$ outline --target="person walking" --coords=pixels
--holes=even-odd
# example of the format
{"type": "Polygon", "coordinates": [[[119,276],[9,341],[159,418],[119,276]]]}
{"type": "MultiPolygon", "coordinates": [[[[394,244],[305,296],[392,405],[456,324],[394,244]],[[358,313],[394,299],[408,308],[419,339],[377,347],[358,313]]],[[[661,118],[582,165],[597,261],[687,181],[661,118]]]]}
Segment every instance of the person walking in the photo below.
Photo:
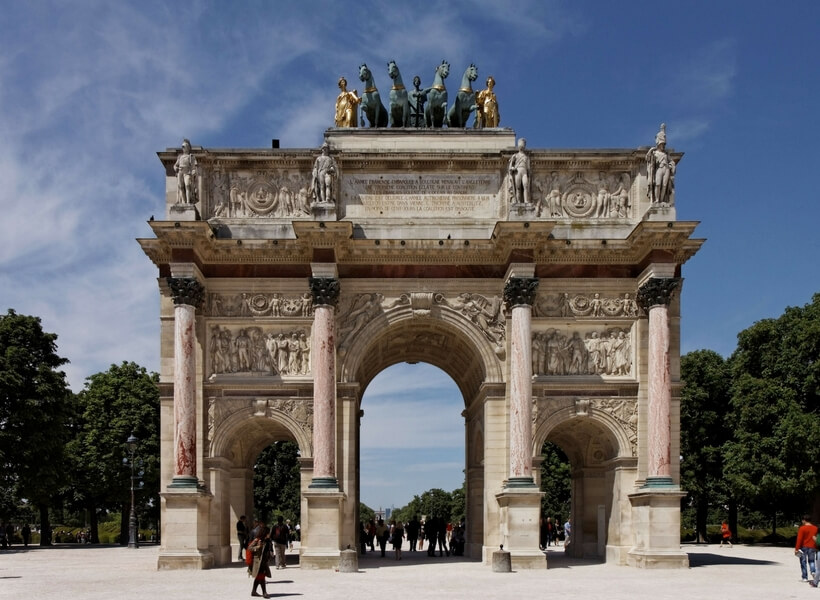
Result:
{"type": "Polygon", "coordinates": [[[795,555],[799,556],[801,571],[801,577],[804,582],[809,581],[809,573],[811,572],[816,576],[817,571],[815,563],[817,548],[815,538],[818,533],[818,528],[811,521],[811,515],[804,515],[802,521],[802,525],[798,530],[795,547],[795,555]]]}
{"type": "Polygon", "coordinates": [[[244,559],[243,553],[248,543],[248,531],[246,523],[246,516],[242,514],[236,524],[236,533],[239,544],[238,559],[240,561],[244,559]]]}
{"type": "Polygon", "coordinates": [[[723,521],[720,528],[721,536],[720,546],[723,546],[724,542],[728,543],[729,547],[732,548],[732,543],[731,539],[732,537],[732,533],[726,521],[723,521]]]}
{"type": "Polygon", "coordinates": [[[385,557],[386,548],[386,544],[388,539],[389,533],[389,528],[385,525],[384,520],[380,518],[376,527],[376,536],[378,544],[380,548],[381,553],[381,557],[385,557]]]}
{"type": "Polygon", "coordinates": [[[395,521],[392,530],[392,541],[395,552],[395,560],[401,560],[402,547],[404,539],[404,528],[401,520],[395,521]]]}
{"type": "Polygon", "coordinates": [[[288,543],[289,530],[281,515],[277,517],[277,524],[275,525],[271,534],[272,540],[274,544],[276,556],[276,568],[277,570],[286,568],[286,555],[285,555],[288,543]]]}
{"type": "Polygon", "coordinates": [[[249,574],[253,579],[253,585],[251,595],[257,597],[261,595],[256,590],[261,587],[262,592],[261,596],[265,598],[269,598],[266,588],[266,578],[271,576],[269,565],[272,552],[270,536],[269,530],[262,523],[258,530],[257,536],[248,544],[246,562],[251,561],[249,565],[249,574]]]}

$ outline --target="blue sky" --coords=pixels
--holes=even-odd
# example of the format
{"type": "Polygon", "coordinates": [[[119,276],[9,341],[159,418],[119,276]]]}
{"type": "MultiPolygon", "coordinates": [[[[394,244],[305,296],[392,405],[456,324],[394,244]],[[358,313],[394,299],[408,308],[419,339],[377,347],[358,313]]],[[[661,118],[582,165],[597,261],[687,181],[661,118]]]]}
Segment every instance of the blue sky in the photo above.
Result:
{"type": "MultiPolygon", "coordinates": [[[[127,359],[158,370],[157,272],[134,240],[152,235],[145,221],[164,212],[163,172],[155,153],[189,138],[196,146],[268,148],[273,137],[285,147],[318,147],[331,120],[338,76],[357,82],[357,66],[365,61],[374,69],[377,84],[387,85],[386,62],[395,58],[407,80],[418,73],[426,85],[443,57],[451,63],[454,80],[471,61],[479,67],[479,80],[494,75],[502,121],[535,148],[596,148],[652,145],[659,123],[666,122],[669,146],[686,153],[675,179],[678,219],[702,221],[695,234],[709,240],[684,269],[682,351],[709,347],[727,356],[734,350],[737,333],[757,320],[779,315],[787,305],[804,305],[818,289],[820,193],[810,180],[818,165],[820,2],[701,1],[670,3],[544,1],[353,2],[142,2],[9,2],[0,13],[0,199],[4,238],[0,251],[0,308],[41,316],[46,330],[57,333],[73,389],[80,390],[87,376],[127,359]]],[[[402,373],[419,380],[419,372],[403,367],[372,384],[363,408],[375,420],[363,432],[363,494],[370,505],[401,504],[450,464],[452,488],[460,484],[464,445],[458,392],[431,384],[450,381],[437,371],[423,372],[426,385],[411,400],[423,411],[433,397],[454,398],[437,435],[384,436],[385,425],[375,419],[390,416],[398,429],[422,428],[408,407],[402,373]],[[367,464],[393,472],[405,488],[388,488],[379,471],[369,474],[367,464]]]]}

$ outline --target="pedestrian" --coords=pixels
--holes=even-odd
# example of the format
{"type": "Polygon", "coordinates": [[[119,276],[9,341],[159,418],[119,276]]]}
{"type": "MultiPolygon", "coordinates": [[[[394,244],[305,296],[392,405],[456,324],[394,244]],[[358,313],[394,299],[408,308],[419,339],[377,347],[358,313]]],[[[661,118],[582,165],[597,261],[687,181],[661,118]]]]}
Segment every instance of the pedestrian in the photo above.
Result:
{"type": "Polygon", "coordinates": [[[284,522],[284,520],[281,515],[277,517],[277,523],[274,527],[271,536],[275,547],[276,557],[276,570],[283,569],[286,567],[286,558],[285,554],[287,547],[289,535],[289,531],[287,526],[284,522]]]}
{"type": "Polygon", "coordinates": [[[811,521],[811,515],[803,515],[802,524],[798,530],[795,547],[795,555],[799,556],[801,571],[801,575],[802,581],[807,582],[809,579],[809,573],[816,575],[817,571],[815,563],[817,548],[815,538],[818,533],[818,528],[811,521]]]}
{"type": "Polygon", "coordinates": [[[376,526],[376,538],[378,542],[380,549],[381,553],[381,557],[385,557],[386,545],[389,534],[389,528],[384,524],[384,520],[380,518],[376,526]]]}
{"type": "Polygon", "coordinates": [[[270,534],[267,528],[260,521],[260,526],[256,528],[257,532],[256,536],[248,545],[246,556],[246,564],[249,564],[249,575],[254,579],[251,596],[260,596],[256,589],[260,586],[262,591],[261,597],[269,598],[266,588],[266,578],[271,576],[269,565],[272,552],[270,534]]]}
{"type": "Polygon", "coordinates": [[[238,559],[240,561],[244,559],[243,553],[248,543],[248,531],[246,523],[246,516],[242,514],[236,524],[236,533],[239,544],[238,559]]]}
{"type": "Polygon", "coordinates": [[[394,547],[396,560],[401,560],[401,555],[402,547],[404,539],[404,529],[401,520],[394,522],[392,534],[392,542],[394,547]]]}
{"type": "Polygon", "coordinates": [[[564,545],[565,551],[569,547],[571,539],[571,525],[569,517],[563,526],[564,530],[564,545]]]}
{"type": "Polygon", "coordinates": [[[23,542],[25,547],[27,547],[30,541],[31,537],[31,530],[27,522],[23,527],[21,531],[23,542]]]}
{"type": "Polygon", "coordinates": [[[723,546],[724,542],[728,543],[729,547],[732,548],[732,543],[731,539],[732,537],[732,533],[726,521],[723,521],[720,529],[721,537],[720,546],[723,546]]]}

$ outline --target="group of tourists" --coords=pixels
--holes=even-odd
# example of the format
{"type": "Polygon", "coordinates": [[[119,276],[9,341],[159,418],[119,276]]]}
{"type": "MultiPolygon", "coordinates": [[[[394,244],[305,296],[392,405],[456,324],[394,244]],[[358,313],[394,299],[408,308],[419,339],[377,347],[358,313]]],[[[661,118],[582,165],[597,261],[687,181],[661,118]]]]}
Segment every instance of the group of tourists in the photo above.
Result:
{"type": "Polygon", "coordinates": [[[239,553],[238,560],[244,560],[248,568],[248,575],[253,578],[253,584],[251,596],[261,596],[265,598],[269,598],[266,587],[266,578],[271,577],[271,571],[270,567],[272,562],[277,570],[286,568],[286,550],[293,547],[293,537],[298,530],[298,524],[294,530],[290,526],[290,521],[285,522],[283,516],[278,516],[276,523],[270,529],[262,520],[255,520],[253,528],[248,529],[247,517],[242,515],[236,525],[237,536],[239,543],[239,553]],[[261,594],[256,590],[261,589],[261,594]]]}
{"type": "Polygon", "coordinates": [[[569,535],[571,527],[568,519],[562,528],[559,518],[546,517],[541,516],[539,526],[539,549],[546,550],[550,545],[559,546],[562,538],[566,547],[569,541],[569,535]]]}
{"type": "Polygon", "coordinates": [[[386,556],[387,543],[392,545],[396,560],[402,560],[402,549],[406,539],[411,552],[422,551],[426,539],[428,556],[435,556],[436,547],[440,556],[463,556],[466,541],[464,523],[454,524],[436,516],[421,521],[416,515],[409,522],[405,523],[400,520],[392,520],[388,526],[383,519],[372,519],[368,522],[361,522],[359,535],[361,553],[366,555],[368,545],[371,552],[375,552],[375,547],[378,543],[382,558],[386,556]]]}
{"type": "MultiPolygon", "coordinates": [[[[11,523],[0,523],[0,548],[7,548],[12,546],[18,538],[16,527],[11,523]]],[[[19,532],[19,538],[25,546],[28,546],[31,539],[31,533],[32,531],[28,524],[24,524],[19,532]]]]}

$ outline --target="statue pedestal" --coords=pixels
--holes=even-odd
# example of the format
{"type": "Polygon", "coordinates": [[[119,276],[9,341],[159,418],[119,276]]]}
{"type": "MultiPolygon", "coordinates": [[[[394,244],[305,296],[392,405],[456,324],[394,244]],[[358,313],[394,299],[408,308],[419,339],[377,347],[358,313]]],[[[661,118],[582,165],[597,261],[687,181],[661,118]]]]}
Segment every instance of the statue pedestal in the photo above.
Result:
{"type": "Polygon", "coordinates": [[[537,215],[536,205],[532,203],[522,203],[511,202],[508,220],[511,221],[529,221],[535,218],[537,215]]]}
{"type": "Polygon", "coordinates": [[[214,556],[208,547],[208,534],[209,512],[212,495],[207,491],[195,487],[182,491],[167,491],[160,494],[163,507],[162,516],[161,544],[158,557],[157,568],[162,570],[179,569],[207,569],[214,566],[214,556]]]}
{"type": "Polygon", "coordinates": [[[539,548],[539,522],[541,498],[544,494],[533,484],[531,487],[507,487],[496,496],[500,509],[500,520],[504,550],[510,553],[511,566],[513,570],[534,569],[547,569],[546,555],[539,548]]]}
{"type": "Polygon", "coordinates": [[[340,539],[342,527],[342,505],[345,495],[337,488],[311,488],[302,492],[302,498],[307,502],[307,514],[302,514],[302,545],[305,549],[300,556],[300,568],[305,569],[339,569],[340,557],[340,539]]]}
{"type": "Polygon", "coordinates": [[[680,502],[685,493],[676,487],[664,488],[643,488],[639,491],[628,496],[632,507],[632,519],[635,543],[628,553],[627,565],[641,568],[689,568],[688,555],[680,548],[680,502]]]}
{"type": "Polygon", "coordinates": [[[315,221],[337,221],[337,208],[335,203],[329,202],[314,202],[311,206],[311,213],[315,221]]]}
{"type": "Polygon", "coordinates": [[[197,221],[202,220],[195,204],[184,204],[178,203],[172,205],[169,207],[168,216],[169,220],[174,221],[197,221]]]}
{"type": "Polygon", "coordinates": [[[644,221],[659,221],[663,222],[668,221],[676,221],[676,210],[674,205],[663,203],[655,203],[650,206],[644,216],[644,221]]]}

